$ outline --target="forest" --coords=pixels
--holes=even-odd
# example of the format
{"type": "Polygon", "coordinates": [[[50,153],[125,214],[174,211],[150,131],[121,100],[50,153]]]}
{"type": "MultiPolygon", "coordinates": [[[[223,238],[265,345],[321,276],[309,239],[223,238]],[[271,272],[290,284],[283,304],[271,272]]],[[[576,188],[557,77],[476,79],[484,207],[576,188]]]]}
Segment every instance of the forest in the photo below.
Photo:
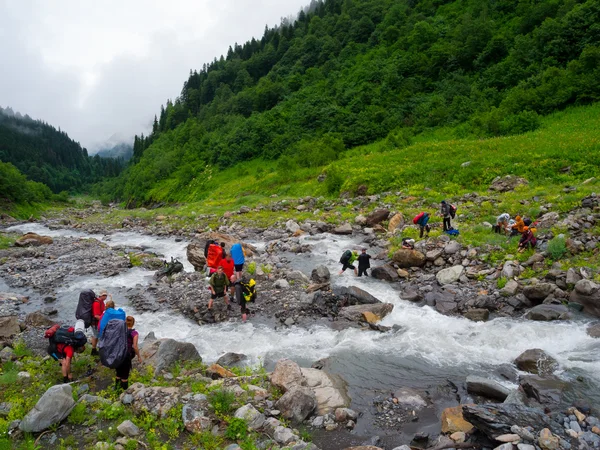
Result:
{"type": "Polygon", "coordinates": [[[102,192],[132,205],[150,203],[157,200],[177,202],[194,184],[202,183],[210,190],[210,173],[252,159],[280,160],[282,166],[314,167],[325,166],[349,149],[383,140],[389,148],[400,149],[410,144],[415,136],[429,130],[446,128],[454,138],[480,138],[518,134],[538,129],[541,116],[569,107],[594,103],[600,96],[600,2],[596,0],[514,0],[483,2],[471,0],[327,0],[313,2],[292,21],[284,20],[275,28],[265,28],[262,38],[231,46],[226,54],[190,72],[179,97],[161,106],[149,135],[135,136],[133,162],[120,177],[104,182],[102,192]]]}

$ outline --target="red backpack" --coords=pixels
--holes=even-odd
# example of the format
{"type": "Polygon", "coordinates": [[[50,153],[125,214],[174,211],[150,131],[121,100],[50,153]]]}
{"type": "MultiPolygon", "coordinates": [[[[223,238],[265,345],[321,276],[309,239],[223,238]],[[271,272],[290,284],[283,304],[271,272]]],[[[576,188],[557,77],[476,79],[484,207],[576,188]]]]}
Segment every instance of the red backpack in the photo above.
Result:
{"type": "Polygon", "coordinates": [[[426,213],[422,212],[421,212],[413,218],[413,224],[418,224],[418,223],[424,215],[426,213]]]}

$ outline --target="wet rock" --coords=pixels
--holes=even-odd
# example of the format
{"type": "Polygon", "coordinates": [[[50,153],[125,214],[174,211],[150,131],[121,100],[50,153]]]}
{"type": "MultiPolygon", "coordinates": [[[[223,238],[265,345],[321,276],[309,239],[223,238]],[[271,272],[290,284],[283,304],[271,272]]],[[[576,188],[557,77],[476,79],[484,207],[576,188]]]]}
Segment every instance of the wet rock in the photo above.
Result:
{"type": "Polygon", "coordinates": [[[436,278],[439,284],[442,285],[451,284],[457,282],[464,271],[464,267],[461,265],[456,265],[449,268],[443,269],[436,274],[436,278]]]}
{"type": "Polygon", "coordinates": [[[377,209],[367,216],[366,223],[369,226],[374,226],[388,219],[390,212],[388,209],[377,209]]]}
{"type": "Polygon", "coordinates": [[[556,286],[550,283],[537,283],[526,286],[523,290],[523,294],[530,300],[535,301],[542,301],[556,289],[556,286]]]}
{"type": "Polygon", "coordinates": [[[587,331],[586,329],[588,335],[594,338],[600,338],[600,323],[596,323],[589,326],[588,325],[587,331]]]}
{"type": "Polygon", "coordinates": [[[289,390],[275,403],[275,407],[281,412],[282,417],[292,421],[294,423],[300,423],[302,422],[313,413],[317,406],[317,402],[315,394],[310,388],[296,385],[289,390]]]}
{"type": "Polygon", "coordinates": [[[286,392],[293,387],[306,385],[306,381],[298,364],[288,359],[281,359],[278,360],[274,369],[270,376],[270,382],[275,386],[279,388],[284,392],[286,392]]]}
{"type": "Polygon", "coordinates": [[[415,410],[419,410],[427,406],[427,402],[423,395],[417,391],[413,389],[409,388],[401,388],[396,390],[393,395],[396,403],[401,405],[408,409],[415,410]]]}
{"type": "Polygon", "coordinates": [[[396,270],[389,264],[385,264],[385,265],[372,268],[371,272],[371,276],[376,279],[384,280],[390,282],[394,282],[399,280],[399,276],[396,270]]]}
{"type": "Polygon", "coordinates": [[[140,430],[134,423],[129,420],[124,420],[117,428],[117,429],[121,435],[132,438],[137,436],[140,434],[140,430]]]}
{"type": "Polygon", "coordinates": [[[478,395],[503,401],[506,399],[510,392],[508,388],[493,380],[476,376],[468,376],[466,380],[467,392],[478,395]]]}
{"type": "Polygon", "coordinates": [[[375,322],[379,321],[389,314],[393,309],[393,304],[387,303],[377,303],[379,304],[357,305],[345,307],[340,310],[340,317],[351,321],[360,322],[368,321],[366,318],[368,313],[373,314],[375,322]]]}
{"type": "Polygon", "coordinates": [[[35,246],[48,245],[53,243],[53,239],[48,236],[42,236],[35,233],[27,233],[15,241],[14,245],[17,247],[24,247],[35,246]]]}
{"type": "Polygon", "coordinates": [[[261,428],[264,424],[266,419],[265,416],[255,409],[253,405],[247,404],[235,411],[234,417],[239,418],[245,420],[251,430],[257,430],[261,428]]]}
{"type": "Polygon", "coordinates": [[[18,318],[17,316],[8,316],[6,317],[0,317],[0,338],[9,338],[21,332],[20,328],[18,318]]]}
{"type": "Polygon", "coordinates": [[[369,304],[382,303],[381,301],[372,295],[358,287],[354,286],[344,287],[346,286],[334,286],[333,289],[333,293],[338,296],[347,299],[350,304],[369,304]]]}
{"type": "MultiPolygon", "coordinates": [[[[25,319],[25,325],[29,327],[50,327],[56,322],[51,319],[41,312],[37,311],[27,315],[25,319]]],[[[0,327],[1,330],[1,324],[0,327]]]]}
{"type": "Polygon", "coordinates": [[[569,301],[581,304],[584,306],[584,312],[591,314],[597,317],[600,317],[600,286],[588,279],[582,279],[576,283],[574,289],[570,294],[569,301]]]}
{"type": "Polygon", "coordinates": [[[558,364],[556,360],[540,349],[529,349],[524,352],[515,359],[515,365],[521,370],[527,372],[544,376],[549,375],[558,368],[558,364]]]}
{"type": "Polygon", "coordinates": [[[197,350],[193,344],[189,343],[181,342],[171,339],[167,339],[153,340],[146,337],[140,349],[140,352],[145,365],[151,365],[154,369],[154,374],[157,375],[163,370],[167,369],[177,362],[202,360],[197,350]]]}
{"type": "Polygon", "coordinates": [[[238,367],[242,365],[248,358],[246,355],[232,352],[228,352],[219,358],[216,362],[218,365],[226,367],[238,367]]]}
{"type": "Polygon", "coordinates": [[[31,433],[35,433],[40,432],[53,425],[59,423],[67,417],[75,405],[75,401],[73,400],[72,387],[68,384],[62,384],[50,387],[37,402],[33,409],[28,412],[19,425],[20,431],[31,433]]]}
{"type": "Polygon", "coordinates": [[[204,244],[197,242],[191,242],[187,247],[186,253],[188,261],[193,265],[196,271],[203,271],[206,265],[206,259],[204,255],[204,244]]]}
{"type": "Polygon", "coordinates": [[[464,418],[462,405],[444,409],[441,418],[441,429],[442,433],[449,434],[456,432],[470,433],[473,429],[473,425],[464,418]]]}
{"type": "Polygon", "coordinates": [[[477,308],[473,309],[469,309],[463,316],[473,321],[487,321],[489,318],[489,310],[485,309],[477,308]]]}
{"type": "Polygon", "coordinates": [[[352,234],[353,230],[351,225],[349,223],[345,223],[333,229],[332,232],[333,234],[344,235],[348,235],[352,234]]]}
{"type": "Polygon", "coordinates": [[[424,254],[416,250],[404,249],[399,249],[394,253],[392,258],[395,263],[397,263],[400,268],[421,267],[425,265],[426,261],[426,258],[424,254]]]}
{"type": "Polygon", "coordinates": [[[525,318],[536,321],[546,321],[563,320],[569,318],[568,312],[568,308],[562,305],[548,304],[544,304],[536,306],[530,310],[525,314],[525,318]]]}
{"type": "Polygon", "coordinates": [[[337,375],[328,373],[321,370],[302,368],[301,372],[305,380],[306,386],[312,390],[315,395],[317,403],[317,414],[322,415],[332,413],[335,409],[349,406],[350,402],[347,392],[347,385],[343,379],[337,375]]]}
{"type": "Polygon", "coordinates": [[[562,397],[563,392],[567,386],[567,383],[557,378],[545,378],[535,375],[530,375],[521,378],[520,385],[523,390],[529,399],[533,399],[540,404],[558,404],[562,397]]]}
{"type": "Polygon", "coordinates": [[[312,270],[311,275],[311,280],[315,282],[320,284],[329,282],[331,277],[329,269],[323,265],[319,265],[312,270]]]}
{"type": "Polygon", "coordinates": [[[492,182],[489,189],[493,191],[500,192],[506,192],[514,190],[517,187],[523,185],[527,185],[528,181],[523,178],[510,175],[507,175],[503,177],[496,177],[492,182]]]}

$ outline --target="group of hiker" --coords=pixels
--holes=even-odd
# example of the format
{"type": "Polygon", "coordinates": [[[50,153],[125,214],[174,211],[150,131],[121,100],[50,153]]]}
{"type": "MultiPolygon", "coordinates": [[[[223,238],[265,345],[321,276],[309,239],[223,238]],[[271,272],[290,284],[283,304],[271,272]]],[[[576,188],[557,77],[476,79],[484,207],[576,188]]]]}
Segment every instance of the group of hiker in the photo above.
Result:
{"type": "Polygon", "coordinates": [[[520,235],[521,237],[518,246],[518,251],[523,252],[529,248],[533,248],[537,245],[537,240],[534,234],[536,230],[535,225],[530,218],[522,218],[519,214],[512,220],[509,213],[501,213],[496,220],[496,224],[492,226],[494,232],[507,235],[509,236],[509,238],[520,235]]]}
{"type": "Polygon", "coordinates": [[[139,333],[134,329],[135,317],[127,316],[121,308],[117,309],[111,296],[103,289],[98,296],[91,290],[87,289],[80,293],[76,313],[76,322],[75,326],[57,324],[46,330],[45,337],[49,339],[48,354],[60,364],[64,383],[73,381],[71,369],[71,363],[75,353],[82,353],[85,349],[87,341],[85,330],[87,329],[91,335],[91,355],[99,357],[102,364],[116,371],[115,388],[127,389],[133,359],[137,356],[139,362],[142,361],[138,346],[139,333]]]}
{"type": "Polygon", "coordinates": [[[243,276],[243,271],[245,260],[245,252],[241,243],[236,243],[231,246],[229,253],[226,252],[226,246],[224,242],[218,243],[212,240],[208,240],[205,246],[205,250],[204,254],[206,259],[207,274],[209,277],[209,288],[211,295],[208,305],[209,310],[213,308],[214,300],[219,298],[223,298],[228,310],[232,309],[230,302],[230,297],[240,306],[242,321],[246,322],[247,318],[251,313],[247,306],[249,303],[253,303],[256,299],[256,284],[254,279],[243,276]]]}

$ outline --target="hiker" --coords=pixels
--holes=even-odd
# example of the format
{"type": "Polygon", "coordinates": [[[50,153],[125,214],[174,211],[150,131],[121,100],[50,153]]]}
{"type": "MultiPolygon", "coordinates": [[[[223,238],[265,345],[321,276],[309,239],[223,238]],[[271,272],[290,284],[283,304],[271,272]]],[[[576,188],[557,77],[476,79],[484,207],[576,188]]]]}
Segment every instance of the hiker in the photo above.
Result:
{"type": "Polygon", "coordinates": [[[426,237],[428,237],[431,228],[428,224],[430,217],[429,213],[425,212],[422,212],[416,216],[413,220],[413,223],[418,225],[420,230],[419,238],[423,238],[423,234],[425,230],[426,232],[426,237]]]}
{"type": "Polygon", "coordinates": [[[109,321],[113,319],[124,320],[126,319],[126,314],[124,310],[120,308],[117,309],[113,301],[111,300],[106,302],[106,307],[104,312],[98,325],[99,337],[101,339],[104,331],[109,321]]]}
{"type": "Polygon", "coordinates": [[[440,210],[440,214],[443,218],[443,232],[447,231],[451,229],[451,205],[446,202],[446,200],[442,200],[441,203],[440,210]]]}
{"type": "Polygon", "coordinates": [[[47,330],[44,337],[49,338],[48,354],[60,364],[63,377],[63,383],[68,383],[73,381],[73,376],[71,370],[71,362],[75,353],[83,353],[85,349],[86,338],[84,332],[75,333],[75,328],[66,326],[62,327],[55,325],[47,330]]]}
{"type": "Polygon", "coordinates": [[[526,226],[525,226],[523,230],[522,236],[519,242],[518,247],[518,252],[522,253],[529,248],[535,248],[537,241],[531,228],[526,226]]]}
{"type": "Polygon", "coordinates": [[[414,250],[414,246],[415,240],[410,238],[403,238],[402,241],[402,247],[403,249],[407,249],[414,250]]]}
{"type": "Polygon", "coordinates": [[[234,284],[235,292],[235,297],[236,301],[240,304],[242,317],[242,320],[245,324],[247,317],[252,312],[247,308],[247,304],[255,301],[256,297],[255,280],[251,279],[246,283],[241,279],[236,279],[234,284]]]}
{"type": "Polygon", "coordinates": [[[241,243],[236,243],[231,247],[230,252],[232,258],[234,262],[234,267],[235,271],[236,279],[242,279],[242,274],[243,268],[245,261],[245,254],[241,243]]]}
{"type": "Polygon", "coordinates": [[[512,224],[510,237],[512,237],[523,233],[525,225],[524,221],[519,214],[515,218],[515,224],[512,224]]]}
{"type": "Polygon", "coordinates": [[[222,258],[223,254],[223,250],[221,246],[215,243],[209,245],[208,250],[206,261],[206,265],[210,268],[209,271],[210,274],[215,273],[218,266],[222,258]]]}
{"type": "Polygon", "coordinates": [[[502,213],[502,214],[498,216],[496,221],[495,232],[498,233],[506,233],[508,229],[509,225],[510,215],[507,213],[502,213]]]}
{"type": "MultiPolygon", "coordinates": [[[[105,310],[105,301],[108,296],[107,290],[102,290],[99,295],[94,301],[92,307],[92,321],[91,326],[92,336],[91,340],[92,346],[91,355],[95,356],[98,355],[97,345],[99,336],[99,329],[98,327],[103,314],[105,310]]],[[[112,301],[112,294],[110,298],[112,301]]]]}
{"type": "Polygon", "coordinates": [[[225,244],[226,246],[225,242],[221,242],[220,244],[222,251],[222,258],[224,259],[227,255],[226,249],[225,248],[225,244]]]}
{"type": "Polygon", "coordinates": [[[357,251],[346,250],[340,259],[340,263],[342,264],[342,268],[339,273],[340,276],[345,270],[349,268],[353,269],[355,275],[357,276],[358,274],[356,267],[352,263],[357,260],[358,256],[357,251]]]}
{"type": "Polygon", "coordinates": [[[105,314],[108,309],[113,309],[115,308],[115,304],[113,300],[112,299],[105,302],[105,306],[104,310],[101,315],[100,320],[99,318],[98,323],[97,327],[99,331],[101,329],[100,325],[105,314]]]}
{"type": "Polygon", "coordinates": [[[227,278],[231,279],[232,276],[234,276],[234,271],[235,267],[234,262],[231,256],[231,255],[228,254],[225,258],[220,261],[220,264],[223,268],[225,274],[226,274],[227,278]]]}
{"type": "Polygon", "coordinates": [[[209,300],[208,309],[212,308],[214,299],[218,298],[223,297],[227,306],[227,309],[230,310],[231,306],[229,302],[229,296],[227,292],[227,288],[230,284],[230,282],[223,270],[223,266],[219,265],[216,272],[212,275],[209,282],[209,286],[211,291],[211,299],[209,300]]]}
{"type": "Polygon", "coordinates": [[[127,327],[127,340],[128,354],[124,361],[116,370],[115,389],[120,387],[125,391],[128,387],[128,380],[132,365],[132,361],[137,355],[138,362],[142,363],[142,359],[139,351],[138,344],[139,333],[133,328],[135,321],[134,317],[128,315],[125,320],[127,327]]]}
{"type": "Polygon", "coordinates": [[[363,273],[366,276],[368,276],[367,269],[371,268],[370,267],[370,261],[371,255],[367,254],[367,252],[366,248],[361,249],[361,253],[358,257],[358,277],[361,277],[363,273]]]}

